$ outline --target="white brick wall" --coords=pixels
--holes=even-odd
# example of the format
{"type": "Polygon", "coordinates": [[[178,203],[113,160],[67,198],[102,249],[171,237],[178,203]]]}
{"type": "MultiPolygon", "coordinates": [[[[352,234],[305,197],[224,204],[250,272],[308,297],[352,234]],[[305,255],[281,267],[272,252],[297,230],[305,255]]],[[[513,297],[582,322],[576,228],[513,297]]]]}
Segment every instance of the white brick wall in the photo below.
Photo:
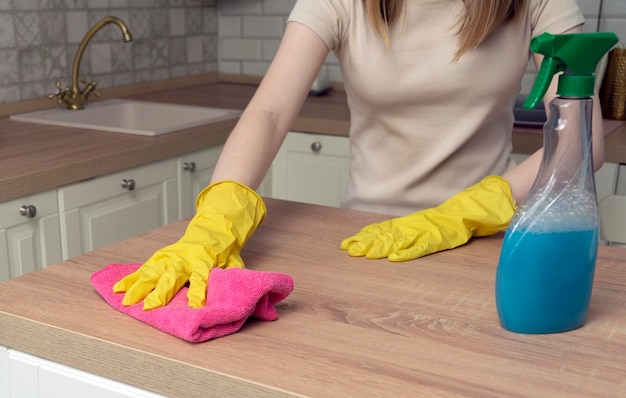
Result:
{"type": "Polygon", "coordinates": [[[603,17],[602,19],[601,30],[616,32],[620,37],[622,46],[626,47],[626,0],[605,0],[603,7],[603,17]]]}
{"type": "Polygon", "coordinates": [[[276,52],[286,24],[287,18],[296,0],[218,0],[219,71],[223,73],[263,76],[276,52]]]}
{"type": "MultiPolygon", "coordinates": [[[[219,70],[223,73],[263,76],[278,47],[289,13],[297,0],[218,0],[219,50],[219,70]]],[[[622,45],[626,47],[626,0],[604,0],[602,6],[602,15],[600,21],[600,31],[614,31],[621,39],[622,45]]],[[[578,0],[586,18],[585,31],[596,31],[598,24],[598,14],[600,10],[600,0],[578,0]]],[[[342,81],[337,59],[331,54],[325,64],[332,81],[342,81]]],[[[522,85],[522,92],[528,93],[534,81],[534,66],[530,64],[522,85]]]]}

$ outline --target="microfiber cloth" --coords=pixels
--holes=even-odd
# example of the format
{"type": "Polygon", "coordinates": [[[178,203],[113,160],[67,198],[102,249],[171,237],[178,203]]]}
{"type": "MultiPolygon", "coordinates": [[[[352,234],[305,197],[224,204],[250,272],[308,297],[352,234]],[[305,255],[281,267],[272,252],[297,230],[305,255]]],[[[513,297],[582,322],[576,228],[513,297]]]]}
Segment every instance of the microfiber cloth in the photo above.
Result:
{"type": "Polygon", "coordinates": [[[250,316],[265,321],[273,321],[279,316],[273,306],[288,296],[293,291],[293,280],[290,275],[276,272],[257,271],[248,269],[232,268],[227,269],[217,268],[212,269],[209,276],[207,300],[204,307],[196,309],[189,307],[186,295],[188,288],[184,286],[166,306],[146,311],[142,310],[143,302],[128,306],[122,306],[123,293],[114,293],[112,289],[114,284],[124,277],[139,268],[140,264],[111,264],[91,275],[91,284],[108,304],[119,311],[172,335],[191,342],[202,342],[237,332],[250,316]]]}

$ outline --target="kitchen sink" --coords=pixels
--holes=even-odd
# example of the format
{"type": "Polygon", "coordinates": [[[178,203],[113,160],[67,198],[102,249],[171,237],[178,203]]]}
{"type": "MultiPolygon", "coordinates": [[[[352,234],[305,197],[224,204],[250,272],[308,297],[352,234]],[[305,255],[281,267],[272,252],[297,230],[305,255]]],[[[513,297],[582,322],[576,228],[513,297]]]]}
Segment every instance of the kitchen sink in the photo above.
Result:
{"type": "Polygon", "coordinates": [[[141,101],[121,99],[110,99],[90,103],[84,110],[69,110],[65,108],[57,108],[19,114],[10,116],[10,120],[41,124],[139,135],[154,136],[172,132],[201,125],[239,117],[241,112],[236,110],[141,101]]]}

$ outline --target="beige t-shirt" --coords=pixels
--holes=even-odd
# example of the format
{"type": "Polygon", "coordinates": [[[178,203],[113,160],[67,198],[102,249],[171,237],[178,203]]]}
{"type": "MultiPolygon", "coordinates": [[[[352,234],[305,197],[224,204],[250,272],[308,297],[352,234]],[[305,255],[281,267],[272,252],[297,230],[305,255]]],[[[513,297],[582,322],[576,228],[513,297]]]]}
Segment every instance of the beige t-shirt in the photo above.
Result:
{"type": "Polygon", "coordinates": [[[288,20],[304,24],[318,34],[339,59],[351,115],[350,137],[352,157],[348,190],[342,202],[345,207],[395,215],[405,215],[421,209],[435,206],[488,175],[500,175],[515,165],[510,158],[514,100],[519,91],[522,78],[530,58],[529,45],[531,37],[545,32],[560,33],[584,22],[577,0],[531,0],[527,15],[519,23],[500,28],[477,48],[465,53],[456,64],[452,59],[459,44],[453,26],[464,6],[461,0],[407,0],[405,17],[391,28],[392,48],[388,50],[370,25],[361,0],[298,0],[288,20]]]}

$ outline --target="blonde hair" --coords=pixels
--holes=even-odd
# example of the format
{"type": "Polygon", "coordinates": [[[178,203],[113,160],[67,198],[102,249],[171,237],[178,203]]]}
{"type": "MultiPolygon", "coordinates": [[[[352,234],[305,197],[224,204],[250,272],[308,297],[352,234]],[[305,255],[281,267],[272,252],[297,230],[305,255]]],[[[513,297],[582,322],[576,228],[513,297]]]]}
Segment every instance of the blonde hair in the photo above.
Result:
{"type": "MultiPolygon", "coordinates": [[[[460,45],[455,56],[455,60],[469,50],[478,46],[493,32],[501,26],[520,18],[529,0],[463,0],[466,11],[459,19],[456,24],[457,34],[460,38],[460,45]]],[[[367,15],[376,32],[380,35],[387,47],[391,46],[389,27],[402,16],[405,5],[405,0],[363,0],[367,15]]]]}

